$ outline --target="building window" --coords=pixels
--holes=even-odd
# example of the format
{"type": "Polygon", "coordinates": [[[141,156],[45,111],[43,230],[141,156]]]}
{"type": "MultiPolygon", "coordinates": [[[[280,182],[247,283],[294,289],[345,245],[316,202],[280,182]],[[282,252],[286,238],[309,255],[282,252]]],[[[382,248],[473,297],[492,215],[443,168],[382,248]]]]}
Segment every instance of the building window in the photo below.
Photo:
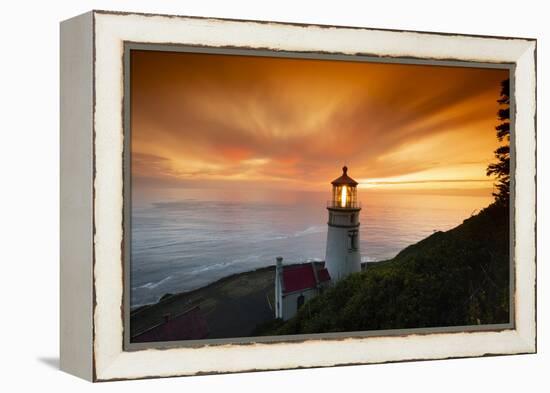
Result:
{"type": "Polygon", "coordinates": [[[305,301],[304,295],[302,293],[297,299],[297,310],[301,308],[303,305],[305,301]]]}
{"type": "Polygon", "coordinates": [[[348,231],[348,251],[350,252],[357,251],[358,249],[358,230],[351,230],[353,231],[348,231]]]}

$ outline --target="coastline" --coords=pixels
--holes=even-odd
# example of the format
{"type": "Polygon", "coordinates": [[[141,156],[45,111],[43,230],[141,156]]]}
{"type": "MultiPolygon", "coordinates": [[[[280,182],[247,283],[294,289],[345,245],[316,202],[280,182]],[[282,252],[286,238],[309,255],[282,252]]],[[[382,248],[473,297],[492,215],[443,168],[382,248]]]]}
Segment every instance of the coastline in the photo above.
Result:
{"type": "MultiPolygon", "coordinates": [[[[224,277],[201,288],[172,295],[164,295],[159,302],[132,311],[130,328],[132,338],[151,337],[151,329],[170,329],[170,334],[158,333],[157,338],[147,342],[168,341],[165,337],[173,337],[185,330],[200,330],[201,337],[187,335],[172,340],[251,337],[257,335],[301,334],[305,332],[372,330],[392,328],[481,324],[506,322],[509,315],[509,285],[508,224],[506,210],[500,205],[492,204],[449,231],[437,231],[420,241],[404,248],[394,258],[361,264],[363,271],[371,271],[367,275],[360,273],[312,300],[306,314],[300,313],[291,321],[281,326],[272,325],[274,319],[275,266],[269,266],[224,277]],[[350,316],[342,317],[338,312],[344,304],[331,304],[351,297],[356,298],[352,305],[358,308],[350,316]],[[325,318],[327,308],[336,314],[325,318]],[[362,319],[353,316],[371,313],[362,319]],[[342,291],[346,294],[331,296],[342,291]],[[490,290],[486,288],[488,282],[491,286],[490,290]],[[396,302],[403,302],[396,308],[396,302]],[[364,304],[372,305],[365,309],[364,304]]],[[[293,263],[285,266],[300,265],[304,263],[293,263]]]]}
{"type": "MultiPolygon", "coordinates": [[[[231,274],[205,286],[190,291],[163,295],[157,303],[140,306],[130,312],[130,324],[131,336],[135,337],[170,320],[178,317],[198,307],[202,316],[208,326],[208,338],[246,337],[258,326],[274,319],[274,292],[275,264],[248,271],[231,274]]],[[[285,266],[295,266],[313,262],[292,263],[285,266]]],[[[363,270],[368,262],[362,262],[363,270]]],[[[319,264],[324,261],[314,261],[319,264]]]]}
{"type": "MultiPolygon", "coordinates": [[[[131,299],[132,309],[145,305],[155,304],[166,293],[174,294],[197,289],[233,274],[249,271],[275,263],[274,256],[281,254],[288,263],[295,263],[325,259],[327,232],[326,219],[323,214],[326,196],[322,193],[313,197],[301,191],[291,194],[298,204],[291,205],[283,201],[254,203],[254,215],[249,215],[251,204],[240,201],[198,201],[182,200],[144,207],[133,214],[131,261],[129,268],[131,272],[131,299]]],[[[371,195],[370,191],[365,193],[365,205],[360,214],[360,246],[362,259],[380,261],[393,258],[403,249],[431,235],[434,230],[446,231],[459,224],[475,210],[490,203],[481,197],[432,196],[427,197],[396,195],[371,195]]]]}
{"type": "Polygon", "coordinates": [[[131,337],[134,337],[173,318],[183,315],[190,310],[199,308],[201,317],[205,320],[208,327],[208,338],[224,338],[230,336],[245,336],[254,329],[257,325],[273,318],[273,311],[272,307],[274,287],[275,265],[229,275],[205,286],[191,291],[165,295],[156,303],[139,307],[131,311],[130,320],[131,337]]]}

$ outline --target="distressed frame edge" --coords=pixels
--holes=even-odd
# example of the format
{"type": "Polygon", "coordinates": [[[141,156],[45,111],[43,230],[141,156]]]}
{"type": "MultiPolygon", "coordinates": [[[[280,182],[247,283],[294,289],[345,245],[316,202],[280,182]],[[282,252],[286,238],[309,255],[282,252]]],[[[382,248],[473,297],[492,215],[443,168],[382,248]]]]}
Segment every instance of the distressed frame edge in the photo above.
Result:
{"type": "MultiPolygon", "coordinates": [[[[534,323],[535,321],[534,330],[534,335],[529,332],[525,332],[521,329],[525,334],[517,337],[522,344],[523,351],[509,353],[509,354],[530,353],[536,352],[536,311],[535,309],[534,323]]],[[[109,380],[126,379],[145,378],[169,376],[188,375],[193,375],[202,374],[205,372],[197,372],[186,374],[184,371],[179,373],[174,373],[167,375],[157,375],[133,376],[127,377],[121,376],[120,378],[115,376],[102,375],[98,378],[93,378],[96,380],[109,380]]],[[[536,40],[526,39],[526,41],[535,41],[531,51],[527,47],[526,52],[533,52],[535,55],[534,59],[535,61],[534,67],[535,75],[535,89],[536,87],[536,40]]],[[[431,357],[423,359],[409,359],[403,358],[399,360],[387,361],[388,362],[400,361],[423,360],[449,358],[455,358],[452,356],[443,356],[441,357],[431,357]]],[[[534,131],[535,143],[535,150],[536,148],[536,96],[534,103],[533,101],[534,107],[535,120],[532,130],[534,131]]],[[[456,356],[459,357],[485,356],[506,354],[508,353],[491,353],[487,354],[456,356]]],[[[258,370],[239,370],[237,371],[215,371],[210,373],[242,372],[247,371],[260,371],[258,370]]],[[[125,361],[119,357],[114,358],[116,359],[112,359],[114,365],[120,361],[125,361]]],[[[372,362],[353,363],[345,363],[348,364],[358,364],[381,363],[376,361],[372,362]]],[[[330,364],[332,365],[320,366],[305,366],[308,367],[322,367],[337,366],[340,364],[330,364]]],[[[301,368],[299,367],[284,367],[276,369],[297,368],[301,368]]],[[[284,23],[273,22],[278,25],[289,25],[284,23]]],[[[450,34],[453,36],[464,36],[471,37],[468,35],[460,35],[450,34]]],[[[535,269],[535,274],[534,278],[536,284],[536,266],[535,269]]],[[[536,221],[536,216],[532,218],[535,223],[536,221]]],[[[502,37],[496,37],[497,39],[506,39],[502,37]]],[[[536,174],[536,161],[535,163],[535,176],[536,174]]],[[[271,368],[263,369],[264,370],[271,370],[271,368]]],[[[429,35],[435,33],[424,33],[429,35]]],[[[532,299],[536,301],[536,296],[532,299]]],[[[536,248],[535,250],[535,259],[536,257],[536,248]]],[[[109,13],[107,14],[111,15],[114,13],[109,13]]],[[[412,32],[416,34],[420,32],[412,32]]],[[[532,233],[536,235],[536,231],[532,233]]],[[[191,17],[185,17],[188,18],[194,19],[191,17]]],[[[134,15],[132,12],[130,15],[134,15]]],[[[536,205],[536,199],[535,201],[535,207],[536,205]]],[[[385,363],[386,361],[381,362],[385,363]]]]}
{"type": "Polygon", "coordinates": [[[60,62],[60,224],[59,300],[60,310],[59,318],[60,328],[59,350],[61,370],[89,381],[95,380],[93,344],[93,246],[93,106],[94,95],[93,90],[94,73],[93,68],[93,49],[94,45],[93,28],[94,12],[88,12],[64,21],[59,24],[60,62]]]}
{"type": "Polygon", "coordinates": [[[386,32],[411,33],[438,35],[452,37],[460,37],[483,38],[509,40],[516,40],[537,41],[536,37],[516,37],[492,35],[459,33],[444,32],[421,30],[397,29],[374,27],[370,27],[347,25],[333,25],[318,23],[295,22],[285,21],[275,21],[256,19],[228,18],[218,17],[209,17],[194,15],[152,13],[132,11],[118,11],[99,9],[95,9],[90,12],[100,15],[140,16],[151,17],[157,17],[211,21],[246,23],[263,24],[302,27],[316,27],[326,29],[347,29],[362,30],[386,32]]]}
{"type": "Polygon", "coordinates": [[[529,353],[537,353],[537,222],[537,96],[537,40],[529,42],[521,56],[516,60],[517,68],[521,68],[521,73],[516,73],[515,106],[515,121],[514,128],[524,133],[519,138],[517,131],[515,141],[516,163],[514,181],[514,189],[521,189],[527,192],[515,193],[514,227],[516,231],[515,242],[515,263],[516,328],[529,353]],[[523,260],[517,255],[525,252],[530,259],[523,260]],[[526,173],[521,173],[526,165],[526,173]],[[518,148],[518,140],[522,147],[518,148]]]}

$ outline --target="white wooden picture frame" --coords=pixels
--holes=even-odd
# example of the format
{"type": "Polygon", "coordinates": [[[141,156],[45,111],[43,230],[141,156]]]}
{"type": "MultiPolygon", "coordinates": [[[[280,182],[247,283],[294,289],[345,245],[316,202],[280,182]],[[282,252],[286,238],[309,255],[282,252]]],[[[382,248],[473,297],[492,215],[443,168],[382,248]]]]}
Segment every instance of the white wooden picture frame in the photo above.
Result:
{"type": "Polygon", "coordinates": [[[314,367],[528,353],[536,351],[536,39],[477,36],[249,21],[93,11],[61,23],[61,346],[61,369],[91,381],[97,381],[314,367]],[[501,329],[446,331],[420,329],[393,334],[303,337],[283,337],[279,340],[228,341],[211,345],[174,345],[166,348],[128,347],[124,339],[125,324],[124,217],[125,113],[124,52],[127,43],[271,51],[311,55],[364,56],[400,62],[464,62],[504,64],[512,68],[515,106],[513,147],[515,154],[513,206],[513,324],[501,329]]]}

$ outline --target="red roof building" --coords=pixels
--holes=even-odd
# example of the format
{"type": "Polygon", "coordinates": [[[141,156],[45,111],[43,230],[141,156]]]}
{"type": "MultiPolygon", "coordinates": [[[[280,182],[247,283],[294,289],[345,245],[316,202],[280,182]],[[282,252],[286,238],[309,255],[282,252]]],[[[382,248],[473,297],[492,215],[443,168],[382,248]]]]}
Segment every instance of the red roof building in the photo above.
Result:
{"type": "Polygon", "coordinates": [[[329,287],[331,280],[330,274],[322,262],[314,262],[295,265],[283,266],[281,257],[277,258],[275,285],[275,317],[285,320],[292,318],[305,303],[322,292],[324,288],[329,287]]]}
{"type": "Polygon", "coordinates": [[[146,342],[175,341],[182,340],[194,340],[207,338],[208,334],[208,329],[206,321],[202,315],[199,306],[195,307],[175,317],[167,317],[165,321],[149,329],[134,336],[131,341],[135,343],[146,342]]]}

